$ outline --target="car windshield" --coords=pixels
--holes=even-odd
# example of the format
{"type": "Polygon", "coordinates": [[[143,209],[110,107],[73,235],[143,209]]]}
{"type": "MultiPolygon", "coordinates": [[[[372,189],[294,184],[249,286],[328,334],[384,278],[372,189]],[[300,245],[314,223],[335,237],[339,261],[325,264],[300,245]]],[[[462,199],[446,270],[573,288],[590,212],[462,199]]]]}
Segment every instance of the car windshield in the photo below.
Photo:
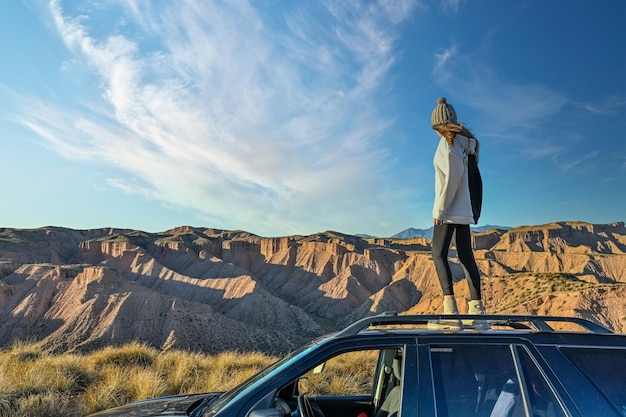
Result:
{"type": "Polygon", "coordinates": [[[241,396],[246,396],[249,392],[254,391],[255,387],[260,384],[264,384],[268,379],[272,379],[277,375],[282,373],[284,369],[291,367],[291,363],[298,360],[310,350],[315,344],[315,343],[305,345],[256,374],[231,390],[224,393],[214,400],[209,402],[206,407],[197,414],[193,414],[194,416],[211,417],[223,408],[227,406],[241,396]]]}

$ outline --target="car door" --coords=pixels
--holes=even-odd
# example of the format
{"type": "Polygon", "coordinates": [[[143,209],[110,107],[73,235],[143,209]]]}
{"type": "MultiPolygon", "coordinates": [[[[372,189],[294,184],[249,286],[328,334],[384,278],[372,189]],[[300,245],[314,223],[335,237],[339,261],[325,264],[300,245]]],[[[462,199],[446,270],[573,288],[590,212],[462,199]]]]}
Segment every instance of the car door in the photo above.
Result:
{"type": "Polygon", "coordinates": [[[532,353],[522,341],[510,340],[458,338],[439,338],[420,339],[418,350],[420,365],[420,396],[418,406],[420,416],[454,417],[525,417],[529,416],[544,417],[561,417],[578,414],[567,409],[567,403],[558,394],[544,372],[533,358],[532,353]]]}
{"type": "MultiPolygon", "coordinates": [[[[358,348],[352,348],[332,354],[300,377],[308,380],[308,400],[315,411],[315,417],[399,417],[403,391],[407,385],[404,381],[408,378],[412,381],[416,381],[414,364],[416,352],[415,339],[397,340],[393,341],[381,339],[385,342],[367,344],[359,343],[358,348]]],[[[415,392],[414,385],[410,391],[415,392]]],[[[295,393],[294,398],[300,393],[295,393]]]]}

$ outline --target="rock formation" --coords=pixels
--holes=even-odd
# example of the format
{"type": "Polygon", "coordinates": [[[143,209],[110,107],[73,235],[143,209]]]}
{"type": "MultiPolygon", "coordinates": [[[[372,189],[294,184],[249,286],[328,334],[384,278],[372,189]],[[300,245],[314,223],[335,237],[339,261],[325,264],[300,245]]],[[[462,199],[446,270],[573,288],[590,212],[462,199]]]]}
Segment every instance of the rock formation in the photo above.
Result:
{"type": "MultiPolygon", "coordinates": [[[[0,348],[17,339],[41,340],[54,349],[82,351],[139,340],[161,349],[177,348],[211,352],[225,350],[260,350],[273,353],[286,352],[317,335],[336,330],[361,317],[389,310],[412,313],[440,313],[441,293],[430,255],[430,240],[423,238],[408,239],[359,237],[329,231],[312,235],[264,238],[246,232],[184,226],[158,233],[119,229],[76,230],[54,227],[34,229],[0,229],[0,348]]],[[[626,330],[626,230],[624,223],[597,225],[579,222],[567,222],[505,230],[493,229],[472,235],[477,262],[483,275],[483,296],[488,312],[510,314],[572,315],[588,318],[622,333],[626,330]]],[[[468,296],[462,268],[451,252],[458,299],[468,296]]],[[[461,313],[467,308],[460,302],[461,313]]]]}

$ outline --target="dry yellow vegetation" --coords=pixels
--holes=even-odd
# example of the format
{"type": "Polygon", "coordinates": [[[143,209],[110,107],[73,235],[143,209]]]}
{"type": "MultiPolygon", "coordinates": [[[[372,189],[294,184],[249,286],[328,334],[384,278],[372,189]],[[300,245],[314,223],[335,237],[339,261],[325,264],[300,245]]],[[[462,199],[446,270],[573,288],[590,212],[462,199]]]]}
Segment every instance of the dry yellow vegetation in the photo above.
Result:
{"type": "Polygon", "coordinates": [[[0,352],[0,417],[78,417],[133,401],[157,396],[228,390],[279,358],[261,353],[224,352],[216,355],[209,355],[175,350],[160,352],[141,343],[135,342],[117,348],[109,347],[85,355],[71,354],[55,354],[45,350],[37,343],[15,342],[10,348],[0,352]]]}

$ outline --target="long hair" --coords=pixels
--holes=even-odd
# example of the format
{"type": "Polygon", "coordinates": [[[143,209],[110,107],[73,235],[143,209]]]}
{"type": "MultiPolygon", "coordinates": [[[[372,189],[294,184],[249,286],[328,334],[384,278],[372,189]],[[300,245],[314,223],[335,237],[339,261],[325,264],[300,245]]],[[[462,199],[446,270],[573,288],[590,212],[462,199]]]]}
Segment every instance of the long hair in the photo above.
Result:
{"type": "Polygon", "coordinates": [[[461,123],[462,124],[452,123],[443,124],[434,126],[433,125],[433,129],[439,133],[439,135],[445,138],[448,145],[452,145],[457,133],[459,133],[469,138],[474,138],[476,141],[476,149],[475,154],[478,158],[479,148],[479,142],[471,131],[461,123]]]}
{"type": "Polygon", "coordinates": [[[449,145],[453,145],[452,144],[457,133],[459,133],[467,137],[476,139],[472,132],[466,127],[462,124],[452,123],[443,124],[434,126],[433,125],[433,129],[437,131],[440,135],[444,137],[449,145]]]}

